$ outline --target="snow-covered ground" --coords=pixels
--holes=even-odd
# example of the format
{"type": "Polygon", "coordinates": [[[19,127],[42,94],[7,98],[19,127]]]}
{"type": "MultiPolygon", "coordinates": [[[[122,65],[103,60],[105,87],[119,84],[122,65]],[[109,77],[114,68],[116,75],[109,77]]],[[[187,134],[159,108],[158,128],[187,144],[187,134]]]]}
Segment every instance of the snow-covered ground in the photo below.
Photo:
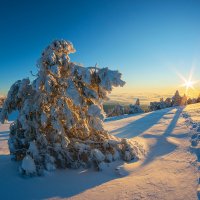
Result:
{"type": "Polygon", "coordinates": [[[129,199],[138,200],[142,199],[153,200],[157,199],[161,200],[193,200],[198,199],[197,195],[198,183],[198,161],[190,146],[190,134],[193,129],[188,124],[186,118],[182,116],[182,113],[189,113],[190,119],[200,123],[200,104],[195,104],[183,108],[179,107],[175,108],[170,108],[148,113],[110,119],[105,122],[105,127],[110,133],[119,137],[133,138],[144,146],[145,150],[145,155],[137,162],[125,163],[118,161],[110,164],[108,168],[101,172],[81,169],[77,170],[58,170],[51,173],[47,173],[42,177],[25,178],[20,176],[17,171],[18,164],[10,160],[7,144],[9,124],[0,125],[0,199],[61,199],[65,198],[74,199],[102,199],[107,200],[112,199],[129,199]]]}

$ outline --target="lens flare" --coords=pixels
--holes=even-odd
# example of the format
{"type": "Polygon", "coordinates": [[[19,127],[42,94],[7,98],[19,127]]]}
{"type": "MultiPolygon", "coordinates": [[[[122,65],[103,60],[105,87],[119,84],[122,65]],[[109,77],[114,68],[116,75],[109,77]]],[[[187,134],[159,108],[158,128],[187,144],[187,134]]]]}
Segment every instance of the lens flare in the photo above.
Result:
{"type": "Polygon", "coordinates": [[[193,75],[194,69],[193,66],[190,71],[188,79],[186,78],[179,72],[178,71],[176,72],[179,77],[183,82],[184,83],[180,86],[185,87],[185,93],[187,94],[189,89],[195,90],[194,85],[200,81],[195,81],[191,79],[193,79],[193,75]]]}

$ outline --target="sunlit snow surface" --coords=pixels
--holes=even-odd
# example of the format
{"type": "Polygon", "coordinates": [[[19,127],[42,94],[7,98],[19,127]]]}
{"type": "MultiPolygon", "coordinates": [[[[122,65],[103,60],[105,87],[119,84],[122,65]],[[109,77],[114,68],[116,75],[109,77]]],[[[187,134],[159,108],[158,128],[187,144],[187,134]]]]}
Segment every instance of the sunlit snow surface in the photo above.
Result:
{"type": "Polygon", "coordinates": [[[200,122],[200,104],[195,104],[185,107],[171,108],[153,112],[137,115],[123,116],[107,119],[105,123],[105,128],[113,135],[120,137],[132,138],[144,146],[145,150],[145,154],[138,162],[126,163],[119,161],[111,163],[101,172],[97,172],[91,169],[87,170],[85,169],[73,170],[69,169],[63,170],[57,170],[53,172],[46,172],[45,176],[41,177],[33,177],[29,178],[20,176],[17,170],[18,166],[17,162],[11,161],[7,144],[9,129],[9,124],[0,125],[0,199],[62,199],[66,198],[75,199],[131,199],[136,200],[145,199],[184,200],[182,199],[192,200],[197,199],[198,179],[198,161],[195,153],[198,153],[198,145],[194,148],[191,144],[191,137],[195,130],[192,124],[200,122]]]}

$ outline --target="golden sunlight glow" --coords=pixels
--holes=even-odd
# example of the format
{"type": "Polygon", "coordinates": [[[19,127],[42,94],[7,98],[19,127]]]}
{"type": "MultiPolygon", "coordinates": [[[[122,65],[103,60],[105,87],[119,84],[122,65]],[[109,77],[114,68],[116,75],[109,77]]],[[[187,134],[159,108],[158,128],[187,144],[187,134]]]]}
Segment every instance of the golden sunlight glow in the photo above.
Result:
{"type": "Polygon", "coordinates": [[[191,69],[188,79],[185,78],[181,73],[177,72],[177,74],[184,83],[180,86],[185,87],[185,92],[187,96],[187,94],[189,89],[191,89],[195,90],[194,85],[195,84],[199,81],[194,81],[192,80],[194,68],[191,68],[191,69]]]}
{"type": "Polygon", "coordinates": [[[187,90],[190,88],[194,89],[193,84],[194,86],[195,82],[189,80],[187,81],[182,85],[186,87],[186,91],[187,90]]]}

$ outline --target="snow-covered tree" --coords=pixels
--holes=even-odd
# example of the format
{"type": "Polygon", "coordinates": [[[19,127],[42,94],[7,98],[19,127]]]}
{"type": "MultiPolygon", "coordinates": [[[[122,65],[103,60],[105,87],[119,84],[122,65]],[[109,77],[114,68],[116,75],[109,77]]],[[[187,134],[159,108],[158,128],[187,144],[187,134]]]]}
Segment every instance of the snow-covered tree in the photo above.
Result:
{"type": "Polygon", "coordinates": [[[187,105],[187,97],[184,93],[184,95],[181,99],[181,104],[179,105],[187,105]]]}
{"type": "Polygon", "coordinates": [[[141,106],[140,105],[140,101],[138,97],[135,103],[135,105],[141,106]]]}
{"type": "Polygon", "coordinates": [[[20,168],[23,174],[41,174],[44,170],[52,170],[56,168],[77,168],[81,166],[86,167],[93,165],[100,169],[104,167],[106,162],[110,162],[119,158],[129,161],[137,157],[139,150],[138,146],[133,142],[126,139],[120,139],[110,135],[103,129],[103,121],[104,115],[102,105],[103,100],[107,100],[107,94],[112,91],[112,87],[122,86],[126,83],[121,80],[121,74],[117,71],[112,71],[107,68],[101,68],[93,67],[85,68],[70,61],[69,54],[75,52],[74,46],[70,42],[63,40],[56,40],[47,47],[43,52],[38,62],[38,71],[36,79],[32,82],[28,79],[19,80],[12,85],[9,91],[1,113],[1,121],[3,122],[8,118],[8,114],[15,110],[19,110],[19,115],[10,128],[9,146],[10,152],[14,159],[23,161],[20,168]]]}
{"type": "Polygon", "coordinates": [[[180,95],[178,89],[175,93],[175,94],[172,98],[172,104],[173,106],[177,106],[181,105],[181,103],[182,97],[180,95]]]}
{"type": "Polygon", "coordinates": [[[140,102],[139,98],[138,98],[133,106],[132,104],[130,105],[129,106],[129,114],[142,113],[144,113],[144,111],[140,106],[140,102]]]}
{"type": "Polygon", "coordinates": [[[168,99],[167,97],[165,101],[166,107],[171,107],[172,105],[172,99],[168,97],[168,99]]]}
{"type": "Polygon", "coordinates": [[[160,103],[159,101],[160,107],[159,105],[160,109],[168,108],[167,107],[167,105],[163,98],[160,98],[160,103]]]}

